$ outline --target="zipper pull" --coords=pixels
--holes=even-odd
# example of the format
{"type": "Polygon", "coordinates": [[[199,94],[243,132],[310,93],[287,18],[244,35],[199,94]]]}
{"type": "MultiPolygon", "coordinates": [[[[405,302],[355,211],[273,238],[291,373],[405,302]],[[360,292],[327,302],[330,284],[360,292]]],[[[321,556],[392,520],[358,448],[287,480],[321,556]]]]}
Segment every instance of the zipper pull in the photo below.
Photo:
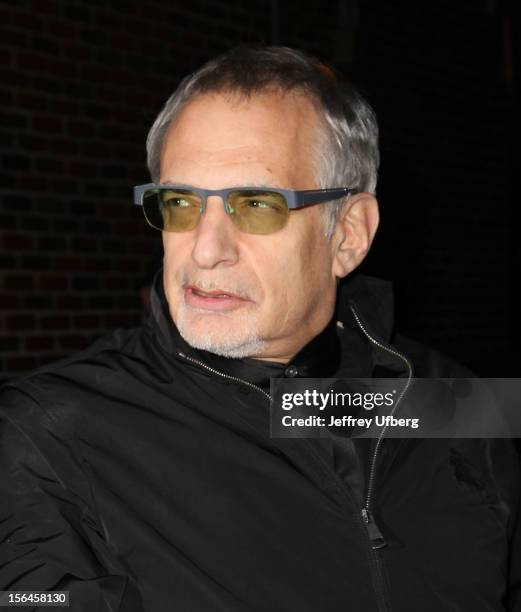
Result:
{"type": "Polygon", "coordinates": [[[372,515],[367,508],[362,508],[361,512],[363,521],[365,525],[370,539],[372,543],[372,549],[379,549],[385,547],[387,544],[372,515]]]}

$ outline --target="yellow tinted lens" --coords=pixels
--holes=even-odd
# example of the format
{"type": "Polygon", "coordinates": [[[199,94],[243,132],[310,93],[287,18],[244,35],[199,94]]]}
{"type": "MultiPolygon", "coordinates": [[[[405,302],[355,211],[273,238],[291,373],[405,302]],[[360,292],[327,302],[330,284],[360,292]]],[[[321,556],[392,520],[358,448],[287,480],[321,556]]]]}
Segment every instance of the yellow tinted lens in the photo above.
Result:
{"type": "Polygon", "coordinates": [[[190,231],[196,227],[200,217],[201,200],[197,193],[189,190],[164,188],[160,190],[158,196],[158,203],[159,213],[162,220],[162,229],[171,232],[179,232],[190,231]]]}
{"type": "Polygon", "coordinates": [[[241,231],[254,234],[267,234],[275,232],[283,228],[286,224],[289,212],[285,198],[282,194],[269,191],[238,191],[230,192],[227,200],[231,218],[241,231]]]}

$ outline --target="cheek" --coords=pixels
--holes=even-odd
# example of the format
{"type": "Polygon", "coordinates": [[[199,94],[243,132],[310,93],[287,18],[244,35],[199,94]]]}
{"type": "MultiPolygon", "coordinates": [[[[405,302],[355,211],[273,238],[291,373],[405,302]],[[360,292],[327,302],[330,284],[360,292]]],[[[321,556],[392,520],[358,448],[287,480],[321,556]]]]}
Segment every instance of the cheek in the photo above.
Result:
{"type": "Polygon", "coordinates": [[[304,312],[314,308],[329,287],[330,277],[329,271],[330,261],[330,254],[324,239],[318,235],[313,227],[309,230],[283,236],[267,248],[263,257],[251,258],[254,262],[256,274],[260,280],[266,295],[265,306],[267,312],[272,308],[280,314],[280,325],[285,320],[301,317],[304,312]]]}
{"type": "Polygon", "coordinates": [[[171,276],[172,273],[185,265],[187,260],[190,256],[190,251],[188,241],[184,239],[183,234],[167,233],[163,232],[164,263],[165,271],[166,269],[171,276]]]}
{"type": "Polygon", "coordinates": [[[166,294],[170,303],[178,301],[179,288],[178,283],[179,273],[186,261],[186,245],[183,244],[183,241],[178,239],[178,236],[172,234],[168,235],[163,234],[163,248],[164,252],[163,263],[164,285],[166,294]]]}
{"type": "Polygon", "coordinates": [[[265,299],[266,307],[270,304],[286,302],[286,293],[289,280],[292,275],[288,265],[284,263],[284,259],[280,255],[276,249],[270,249],[269,254],[254,259],[253,271],[262,288],[265,299]]]}

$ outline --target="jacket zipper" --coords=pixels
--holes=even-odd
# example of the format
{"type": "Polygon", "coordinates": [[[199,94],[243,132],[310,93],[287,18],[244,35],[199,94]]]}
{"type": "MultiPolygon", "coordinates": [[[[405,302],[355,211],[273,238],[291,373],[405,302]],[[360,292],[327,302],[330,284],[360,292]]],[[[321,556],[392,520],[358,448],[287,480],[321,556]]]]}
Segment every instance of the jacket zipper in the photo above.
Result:
{"type": "Polygon", "coordinates": [[[266,392],[260,387],[250,382],[237,377],[231,376],[223,373],[203,363],[188,356],[182,352],[178,352],[178,355],[182,358],[191,362],[217,375],[230,380],[241,383],[260,392],[271,402],[272,400],[271,395],[266,392]]]}
{"type": "MultiPolygon", "coordinates": [[[[388,426],[386,424],[382,428],[376,442],[371,461],[367,488],[367,492],[364,506],[361,510],[362,519],[365,525],[374,549],[383,548],[387,544],[372,515],[371,509],[374,487],[377,460],[380,448],[388,426]]],[[[379,348],[399,358],[406,364],[408,372],[408,378],[391,411],[390,416],[394,415],[398,407],[409,387],[411,383],[413,375],[413,366],[407,357],[392,347],[379,341],[368,332],[359,315],[354,305],[350,304],[350,309],[359,327],[369,341],[379,348]]]]}
{"type": "MultiPolygon", "coordinates": [[[[386,542],[371,513],[371,506],[377,460],[379,450],[388,425],[384,425],[378,437],[372,457],[365,505],[361,510],[362,521],[371,542],[378,581],[377,594],[382,612],[388,609],[385,594],[385,583],[381,561],[375,550],[386,546],[386,542]]],[[[392,347],[384,344],[373,337],[366,329],[353,305],[349,305],[356,322],[364,334],[372,344],[400,358],[407,365],[408,377],[406,384],[397,399],[390,414],[393,415],[409,386],[413,375],[412,364],[404,355],[392,347]]],[[[243,384],[260,392],[271,402],[273,398],[260,387],[246,380],[220,372],[198,360],[191,358],[182,352],[178,352],[178,356],[214,374],[226,379],[243,384]]]]}

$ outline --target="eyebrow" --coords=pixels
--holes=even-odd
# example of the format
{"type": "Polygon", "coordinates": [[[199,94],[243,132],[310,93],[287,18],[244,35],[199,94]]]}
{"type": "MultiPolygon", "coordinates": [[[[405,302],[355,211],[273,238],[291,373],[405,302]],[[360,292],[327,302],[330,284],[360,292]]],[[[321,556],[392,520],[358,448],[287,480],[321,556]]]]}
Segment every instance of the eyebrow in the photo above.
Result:
{"type": "MultiPolygon", "coordinates": [[[[285,189],[284,187],[277,185],[269,185],[258,183],[244,183],[242,184],[234,185],[230,187],[223,187],[220,189],[248,188],[261,189],[285,189]]],[[[197,186],[175,181],[166,180],[159,183],[160,186],[174,186],[185,189],[195,188],[204,190],[205,189],[197,186]]]]}

